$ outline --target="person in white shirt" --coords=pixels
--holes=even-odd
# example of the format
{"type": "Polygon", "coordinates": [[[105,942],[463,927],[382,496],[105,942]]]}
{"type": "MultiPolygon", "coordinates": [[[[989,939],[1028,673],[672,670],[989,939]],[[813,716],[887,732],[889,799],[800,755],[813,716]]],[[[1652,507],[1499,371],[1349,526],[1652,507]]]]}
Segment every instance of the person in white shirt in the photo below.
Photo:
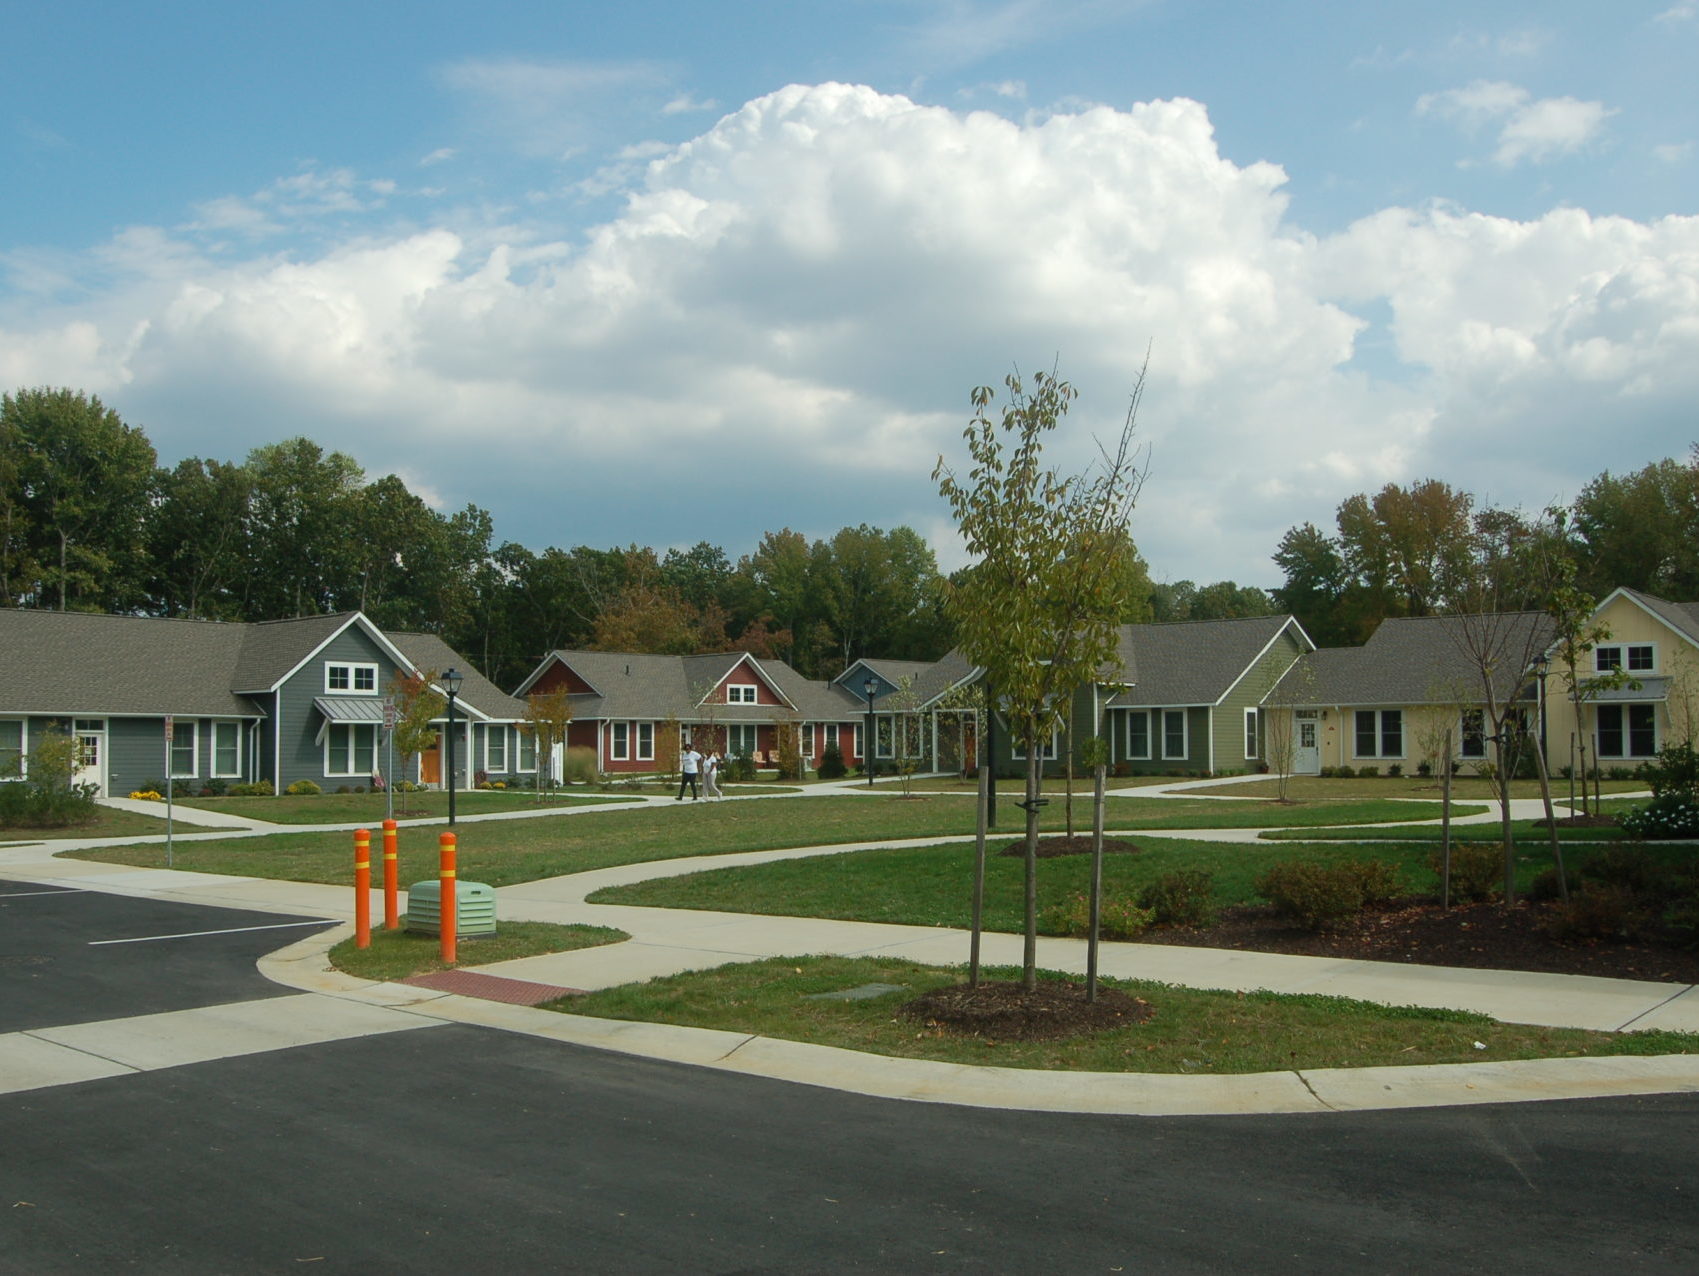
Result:
{"type": "Polygon", "coordinates": [[[699,800],[698,777],[703,759],[703,755],[696,751],[693,744],[687,742],[680,757],[681,777],[681,785],[676,800],[683,800],[686,789],[690,792],[692,800],[699,800]]]}
{"type": "Polygon", "coordinates": [[[723,794],[717,783],[717,774],[720,764],[720,759],[717,751],[711,749],[703,764],[704,794],[708,799],[722,798],[723,794]]]}

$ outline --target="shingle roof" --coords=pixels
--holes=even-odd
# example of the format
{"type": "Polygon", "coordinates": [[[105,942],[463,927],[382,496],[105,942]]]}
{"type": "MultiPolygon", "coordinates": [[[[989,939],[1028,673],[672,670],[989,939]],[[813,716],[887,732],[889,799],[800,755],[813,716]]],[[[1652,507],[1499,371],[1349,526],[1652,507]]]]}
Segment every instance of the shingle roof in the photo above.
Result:
{"type": "MultiPolygon", "coordinates": [[[[241,654],[228,685],[241,692],[269,691],[314,650],[348,625],[358,613],[342,613],[226,626],[243,630],[241,654]]],[[[145,624],[198,622],[166,622],[150,619],[145,624]]]]}
{"type": "Polygon", "coordinates": [[[1471,649],[1498,654],[1493,680],[1499,698],[1511,696],[1525,675],[1528,662],[1551,640],[1552,620],[1542,612],[1524,612],[1461,616],[1392,618],[1383,621],[1363,647],[1322,649],[1306,654],[1287,672],[1268,700],[1299,705],[1390,705],[1447,704],[1482,699],[1479,664],[1471,649]]]}
{"type": "Polygon", "coordinates": [[[0,651],[5,653],[6,672],[0,683],[0,703],[7,712],[45,714],[259,716],[255,704],[232,690],[250,625],[35,610],[0,610],[0,651]]]}
{"type": "Polygon", "coordinates": [[[1679,633],[1699,646],[1699,602],[1676,603],[1626,587],[1619,591],[1639,603],[1679,633]]]}
{"type": "Polygon", "coordinates": [[[507,695],[486,679],[437,635],[402,632],[385,634],[419,672],[441,673],[452,667],[463,676],[463,683],[456,699],[486,717],[498,721],[516,721],[523,718],[527,707],[525,703],[507,695]]]}
{"type": "MultiPolygon", "coordinates": [[[[822,699],[819,688],[778,659],[758,659],[742,652],[689,656],[556,649],[550,656],[566,665],[594,689],[594,694],[580,693],[572,697],[576,719],[659,720],[675,715],[682,721],[697,721],[705,711],[700,707],[703,698],[743,661],[750,660],[780,696],[790,701],[798,713],[810,720],[829,712],[834,721],[838,717],[837,698],[822,699]]],[[[769,722],[781,708],[773,705],[713,704],[711,712],[718,722],[769,722]]]]}
{"type": "Polygon", "coordinates": [[[1220,701],[1287,626],[1295,623],[1288,614],[1220,620],[1174,622],[1123,626],[1118,644],[1121,672],[1104,671],[1104,677],[1133,684],[1110,702],[1115,707],[1213,705],[1220,701]]]}

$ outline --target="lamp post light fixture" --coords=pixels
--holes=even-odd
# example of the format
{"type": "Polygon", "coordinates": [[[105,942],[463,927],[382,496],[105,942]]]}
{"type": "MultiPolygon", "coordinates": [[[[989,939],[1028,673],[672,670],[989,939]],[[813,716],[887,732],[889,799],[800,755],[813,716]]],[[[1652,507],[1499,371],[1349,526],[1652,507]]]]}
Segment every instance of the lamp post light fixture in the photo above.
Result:
{"type": "Polygon", "coordinates": [[[455,753],[456,701],[464,677],[451,667],[442,676],[440,681],[447,697],[447,745],[446,756],[448,795],[448,823],[452,827],[456,822],[455,753]]]}
{"type": "Polygon", "coordinates": [[[880,685],[876,678],[869,676],[864,680],[863,689],[868,704],[863,763],[867,773],[868,788],[873,787],[874,779],[875,733],[874,699],[880,685]]]}

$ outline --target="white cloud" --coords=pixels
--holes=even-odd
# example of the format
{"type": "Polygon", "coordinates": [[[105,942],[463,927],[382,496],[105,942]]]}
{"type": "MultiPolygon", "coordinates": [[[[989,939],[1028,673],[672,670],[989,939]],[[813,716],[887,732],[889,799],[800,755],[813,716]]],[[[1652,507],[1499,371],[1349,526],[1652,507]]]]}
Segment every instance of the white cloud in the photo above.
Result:
{"type": "Polygon", "coordinates": [[[668,115],[709,112],[718,109],[718,104],[713,98],[699,100],[688,94],[681,94],[666,102],[661,108],[661,114],[668,115]]]}
{"type": "Polygon", "coordinates": [[[1534,100],[1525,88],[1501,81],[1477,81],[1465,87],[1424,95],[1415,103],[1418,115],[1431,115],[1454,122],[1472,135],[1486,128],[1496,129],[1498,144],[1490,159],[1499,167],[1510,168],[1524,162],[1541,163],[1585,149],[1600,138],[1606,120],[1617,112],[1601,103],[1563,97],[1534,100]]]}
{"type": "Polygon", "coordinates": [[[446,162],[456,157],[458,152],[454,147],[441,147],[430,152],[419,161],[421,166],[427,167],[446,162]]]}
{"type": "Polygon", "coordinates": [[[1655,159],[1664,164],[1672,166],[1685,164],[1691,159],[1695,145],[1690,141],[1681,143],[1663,144],[1653,146],[1652,153],[1655,159]]]}
{"type": "MultiPolygon", "coordinates": [[[[1204,107],[1182,99],[1014,122],[989,113],[957,113],[850,85],[792,86],[747,104],[684,145],[635,150],[625,208],[579,240],[486,224],[362,237],[310,254],[209,263],[188,234],[139,229],[103,248],[89,299],[55,309],[23,301],[0,313],[0,374],[14,384],[71,383],[110,397],[170,455],[242,456],[250,446],[302,432],[353,454],[375,474],[398,469],[446,509],[473,500],[496,513],[499,533],[531,544],[715,542],[737,552],[780,525],[825,535],[847,522],[938,528],[942,511],[927,476],[939,451],[957,456],[970,387],[1057,360],[1082,397],[1052,449],[1061,464],[1085,464],[1093,435],[1115,430],[1147,344],[1154,346],[1142,425],[1153,469],[1134,531],[1158,575],[1272,581],[1270,554],[1286,526],[1327,515],[1349,493],[1433,474],[1500,499],[1550,500],[1559,471],[1582,474],[1685,452],[1699,380],[1699,218],[1642,223],[1566,210],[1523,223],[1450,209],[1388,210],[1320,241],[1287,224],[1282,170],[1222,159],[1204,107]],[[1356,309],[1390,314],[1391,382],[1360,369],[1356,309]]],[[[224,214],[377,199],[358,177],[286,181],[224,214]]]]}

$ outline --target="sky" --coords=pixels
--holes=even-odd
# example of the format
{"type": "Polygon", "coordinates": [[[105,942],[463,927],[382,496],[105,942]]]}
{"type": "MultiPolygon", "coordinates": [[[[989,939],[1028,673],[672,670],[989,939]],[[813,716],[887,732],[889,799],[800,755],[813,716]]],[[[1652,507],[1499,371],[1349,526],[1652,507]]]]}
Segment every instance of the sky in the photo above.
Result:
{"type": "Polygon", "coordinates": [[[1080,396],[1044,454],[1061,471],[1081,470],[1120,431],[1141,366],[1149,369],[1136,429],[1146,476],[1132,530],[1155,579],[1280,584],[1271,556],[1286,529],[1309,520],[1326,529],[1348,495],[1436,477],[1493,505],[1534,510],[1573,499],[1592,477],[1687,455],[1699,436],[1699,0],[1385,4],[1187,0],[834,0],[830,3],[309,0],[269,4],[0,0],[9,53],[0,95],[0,389],[64,385],[95,395],[148,435],[166,465],[192,455],[230,461],[297,434],[352,455],[373,478],[392,472],[445,513],[474,503],[492,512],[497,537],[531,547],[719,544],[735,559],[780,527],[826,538],[842,526],[915,527],[950,571],[966,560],[932,476],[940,457],[961,471],[972,388],[1054,367],[1080,396]]]}

